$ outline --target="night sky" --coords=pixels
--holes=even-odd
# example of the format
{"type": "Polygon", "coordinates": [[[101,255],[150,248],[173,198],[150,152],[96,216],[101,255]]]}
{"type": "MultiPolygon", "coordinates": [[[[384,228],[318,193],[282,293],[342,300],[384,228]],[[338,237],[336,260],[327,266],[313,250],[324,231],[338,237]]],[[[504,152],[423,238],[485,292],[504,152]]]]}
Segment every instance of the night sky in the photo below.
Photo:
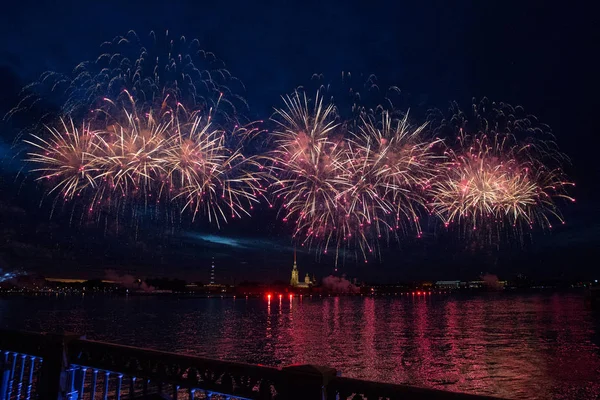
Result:
{"type": "MultiPolygon", "coordinates": [[[[598,10],[592,5],[538,1],[455,1],[391,2],[305,1],[253,2],[249,1],[179,2],[126,2],[109,0],[100,2],[20,1],[4,5],[0,20],[0,112],[3,116],[18,101],[20,89],[48,69],[67,73],[80,62],[97,57],[100,43],[134,29],[141,37],[154,29],[201,40],[202,48],[215,52],[231,72],[245,83],[251,118],[267,118],[281,102],[280,96],[308,83],[313,73],[322,73],[333,82],[346,70],[357,76],[375,74],[382,82],[393,84],[410,94],[410,104],[446,109],[450,100],[457,100],[465,109],[474,97],[519,104],[551,126],[561,148],[573,161],[567,170],[577,185],[573,192],[578,202],[561,207],[568,224],[552,232],[537,232],[523,243],[500,247],[476,246],[441,234],[384,246],[382,260],[365,265],[348,254],[338,272],[373,281],[390,282],[395,280],[473,278],[486,271],[504,278],[520,271],[544,278],[595,278],[600,252],[599,167],[598,94],[598,10]]],[[[11,146],[17,133],[4,123],[0,127],[0,269],[18,269],[50,276],[99,277],[108,268],[140,276],[167,276],[206,281],[211,257],[215,257],[222,282],[288,279],[293,249],[290,235],[263,209],[254,218],[232,223],[219,231],[200,221],[164,227],[151,222],[132,228],[73,222],[67,212],[50,214],[49,200],[41,203],[44,191],[20,173],[23,158],[11,146]]],[[[298,254],[300,271],[323,276],[333,272],[333,260],[302,251],[298,254]]]]}

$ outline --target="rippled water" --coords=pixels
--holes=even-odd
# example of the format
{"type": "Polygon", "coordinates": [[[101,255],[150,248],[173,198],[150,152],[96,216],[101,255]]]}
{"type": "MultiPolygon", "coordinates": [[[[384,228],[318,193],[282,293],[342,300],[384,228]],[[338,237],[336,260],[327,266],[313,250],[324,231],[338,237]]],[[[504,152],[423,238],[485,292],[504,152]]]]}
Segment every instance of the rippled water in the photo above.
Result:
{"type": "Polygon", "coordinates": [[[541,398],[596,399],[600,393],[600,315],[585,308],[582,296],[565,294],[543,295],[518,295],[499,293],[477,296],[437,296],[374,298],[350,297],[275,299],[269,303],[264,299],[179,299],[175,297],[49,296],[0,298],[0,323],[1,327],[39,331],[69,331],[87,334],[87,338],[222,359],[277,366],[298,363],[324,364],[341,370],[344,376],[512,398],[541,398]]]}

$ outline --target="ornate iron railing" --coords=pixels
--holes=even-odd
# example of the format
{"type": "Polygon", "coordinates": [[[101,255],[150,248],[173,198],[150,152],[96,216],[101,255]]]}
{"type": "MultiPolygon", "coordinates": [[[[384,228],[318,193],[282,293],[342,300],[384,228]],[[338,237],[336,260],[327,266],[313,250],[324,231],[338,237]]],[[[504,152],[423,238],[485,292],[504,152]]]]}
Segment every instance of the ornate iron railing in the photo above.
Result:
{"type": "Polygon", "coordinates": [[[87,340],[79,336],[7,331],[0,331],[0,370],[2,374],[0,385],[0,400],[40,399],[65,400],[177,399],[280,400],[284,399],[299,400],[319,399],[323,400],[422,399],[482,399],[486,397],[366,381],[340,377],[334,369],[308,365],[304,365],[275,368],[214,360],[177,354],[87,340]]]}

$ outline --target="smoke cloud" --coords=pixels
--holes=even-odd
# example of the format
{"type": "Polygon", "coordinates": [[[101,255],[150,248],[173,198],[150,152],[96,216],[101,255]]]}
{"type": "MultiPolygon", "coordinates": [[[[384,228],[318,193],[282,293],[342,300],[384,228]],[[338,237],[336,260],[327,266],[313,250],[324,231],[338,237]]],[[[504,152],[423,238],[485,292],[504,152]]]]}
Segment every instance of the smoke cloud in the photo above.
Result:
{"type": "Polygon", "coordinates": [[[492,274],[485,274],[482,278],[486,287],[493,289],[497,289],[501,288],[498,277],[496,275],[492,274]]]}
{"type": "Polygon", "coordinates": [[[108,270],[105,274],[105,279],[119,284],[123,287],[127,289],[142,291],[146,292],[150,292],[154,291],[154,287],[147,284],[147,283],[127,274],[123,275],[119,275],[116,271],[108,270]]]}
{"type": "Polygon", "coordinates": [[[360,288],[354,285],[348,280],[345,277],[345,275],[338,277],[331,275],[326,277],[322,281],[322,286],[326,289],[334,293],[360,293],[360,288]]]}

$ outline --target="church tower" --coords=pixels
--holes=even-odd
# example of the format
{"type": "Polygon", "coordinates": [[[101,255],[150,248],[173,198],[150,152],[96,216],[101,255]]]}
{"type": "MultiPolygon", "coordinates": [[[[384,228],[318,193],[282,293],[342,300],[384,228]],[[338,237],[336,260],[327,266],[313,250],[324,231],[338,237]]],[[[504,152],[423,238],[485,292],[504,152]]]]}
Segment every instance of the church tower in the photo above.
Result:
{"type": "Polygon", "coordinates": [[[291,276],[290,285],[294,287],[298,285],[299,281],[299,273],[297,268],[296,257],[296,251],[294,247],[294,260],[292,274],[291,276]]]}

